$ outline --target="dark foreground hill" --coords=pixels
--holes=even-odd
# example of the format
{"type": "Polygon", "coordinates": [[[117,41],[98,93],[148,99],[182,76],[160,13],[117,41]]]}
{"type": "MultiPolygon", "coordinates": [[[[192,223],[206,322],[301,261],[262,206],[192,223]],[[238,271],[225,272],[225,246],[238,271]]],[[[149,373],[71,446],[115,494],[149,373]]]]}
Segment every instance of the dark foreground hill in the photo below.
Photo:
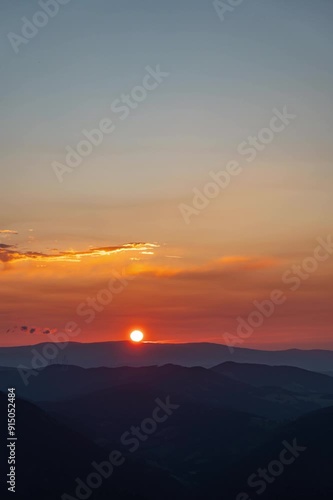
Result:
{"type": "MultiPolygon", "coordinates": [[[[8,467],[7,460],[8,452],[5,444],[5,419],[2,419],[0,458],[1,467],[0,498],[15,498],[19,500],[60,500],[65,492],[69,495],[64,500],[75,500],[76,478],[80,478],[85,484],[87,478],[91,473],[96,471],[91,462],[100,464],[108,459],[110,453],[114,448],[108,449],[98,446],[82,434],[78,433],[74,426],[70,429],[36,406],[23,400],[16,399],[16,428],[17,432],[16,451],[16,489],[15,494],[8,491],[5,478],[8,467]]],[[[143,463],[134,463],[131,458],[127,458],[123,464],[114,468],[114,472],[108,479],[104,479],[98,489],[92,489],[90,495],[81,491],[82,497],[97,500],[155,500],[156,491],[159,491],[158,497],[167,500],[183,492],[183,485],[176,479],[171,477],[158,467],[143,463]],[[164,485],[160,492],[160,484],[164,485]]],[[[7,394],[0,393],[0,412],[3,417],[7,412],[7,394]]]]}
{"type": "MultiPolygon", "coordinates": [[[[333,478],[331,472],[331,457],[333,445],[333,434],[331,430],[333,408],[317,411],[288,423],[277,426],[267,420],[258,418],[251,414],[190,403],[181,404],[167,420],[159,425],[136,450],[132,451],[118,439],[113,440],[112,447],[95,443],[83,433],[76,430],[76,421],[69,419],[65,426],[54,416],[27,402],[18,400],[17,405],[17,426],[19,439],[17,443],[17,492],[14,498],[23,499],[47,500],[85,498],[95,500],[154,500],[158,498],[164,500],[210,500],[225,499],[249,500],[259,497],[265,500],[304,500],[331,499],[333,492],[333,478]],[[100,486],[90,494],[77,497],[75,492],[76,478],[80,478],[86,484],[88,475],[94,470],[91,465],[93,461],[99,464],[107,459],[110,451],[115,449],[120,450],[126,462],[117,468],[109,479],[102,481],[100,486]],[[264,471],[265,479],[258,476],[264,471]],[[281,467],[281,455],[284,459],[281,467]]],[[[142,422],[123,418],[117,409],[118,400],[112,400],[114,415],[106,414],[101,428],[130,429],[129,423],[142,428],[142,422]]],[[[2,415],[6,414],[7,398],[0,393],[0,410],[2,415]]],[[[1,446],[1,468],[4,472],[7,466],[5,460],[6,448],[1,446]]],[[[136,400],[132,394],[134,408],[142,408],[141,393],[136,400]]],[[[10,498],[2,480],[1,498],[10,498]]],[[[145,398],[150,399],[151,395],[147,393],[145,398]]],[[[91,405],[97,403],[93,398],[91,405]]],[[[144,415],[149,418],[150,412],[144,415]]]]}
{"type": "Polygon", "coordinates": [[[258,498],[265,500],[330,500],[333,495],[332,457],[333,441],[333,433],[331,429],[333,414],[333,406],[307,415],[275,431],[273,437],[269,441],[253,450],[245,457],[238,462],[236,466],[229,467],[222,472],[217,464],[212,464],[209,480],[195,498],[200,499],[205,495],[212,500],[230,499],[247,500],[258,498]]]}

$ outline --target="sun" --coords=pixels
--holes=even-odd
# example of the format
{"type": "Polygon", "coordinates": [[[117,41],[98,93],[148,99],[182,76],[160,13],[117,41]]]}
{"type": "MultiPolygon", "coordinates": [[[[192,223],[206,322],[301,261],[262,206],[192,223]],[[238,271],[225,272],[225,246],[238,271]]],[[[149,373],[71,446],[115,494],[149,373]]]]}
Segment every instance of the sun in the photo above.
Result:
{"type": "Polygon", "coordinates": [[[143,333],[139,330],[133,330],[130,335],[130,339],[134,342],[138,343],[142,341],[144,337],[143,333]]]}

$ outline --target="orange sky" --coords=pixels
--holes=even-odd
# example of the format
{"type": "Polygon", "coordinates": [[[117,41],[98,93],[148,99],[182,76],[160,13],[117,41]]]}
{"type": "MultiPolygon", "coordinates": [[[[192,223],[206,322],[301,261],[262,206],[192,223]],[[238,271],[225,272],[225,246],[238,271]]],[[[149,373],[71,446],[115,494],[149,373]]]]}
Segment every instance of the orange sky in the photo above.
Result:
{"type": "Polygon", "coordinates": [[[68,322],[76,322],[82,332],[74,341],[88,342],[125,339],[133,328],[143,329],[147,340],[171,342],[204,341],[225,343],[225,333],[236,335],[239,316],[245,320],[256,308],[253,302],[268,300],[273,290],[283,291],[284,303],[275,306],[273,314],[264,320],[262,325],[253,329],[253,333],[238,344],[242,347],[276,348],[303,347],[332,348],[331,321],[331,298],[330,278],[333,269],[332,256],[319,263],[316,272],[309,272],[307,279],[299,278],[298,286],[292,266],[311,256],[319,244],[316,240],[304,242],[307,250],[288,253],[281,248],[275,252],[214,255],[214,249],[207,251],[206,245],[196,245],[195,250],[158,243],[128,243],[123,245],[63,251],[55,250],[47,253],[31,251],[25,252],[13,245],[17,235],[7,233],[6,248],[2,248],[0,254],[2,262],[1,280],[5,295],[1,305],[2,327],[0,337],[2,345],[18,345],[38,343],[49,339],[49,333],[62,332],[68,322]]]}

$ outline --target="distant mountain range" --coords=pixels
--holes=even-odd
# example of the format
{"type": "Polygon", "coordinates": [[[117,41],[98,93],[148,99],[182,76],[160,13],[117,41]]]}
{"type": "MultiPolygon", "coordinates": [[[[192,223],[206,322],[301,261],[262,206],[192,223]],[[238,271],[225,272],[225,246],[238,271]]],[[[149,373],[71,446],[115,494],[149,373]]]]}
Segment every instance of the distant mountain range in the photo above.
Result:
{"type": "MultiPolygon", "coordinates": [[[[294,349],[279,351],[270,351],[236,348],[231,353],[228,347],[220,344],[204,343],[171,344],[151,343],[135,344],[125,341],[119,342],[87,343],[69,343],[63,350],[59,349],[58,355],[54,359],[44,361],[44,365],[52,363],[61,363],[89,368],[105,366],[110,367],[130,366],[134,367],[143,366],[174,364],[188,367],[193,366],[199,366],[210,368],[223,362],[230,361],[241,363],[253,363],[257,364],[293,366],[319,372],[331,372],[333,367],[333,351],[319,350],[302,350],[294,349]]],[[[7,347],[0,348],[0,366],[15,367],[19,365],[24,365],[29,368],[37,366],[43,367],[44,352],[48,344],[43,343],[35,346],[7,347]]]]}
{"type": "MultiPolygon", "coordinates": [[[[262,365],[248,365],[228,362],[209,369],[198,367],[185,367],[170,365],[135,368],[130,367],[85,369],[80,367],[60,365],[52,365],[38,371],[38,376],[32,376],[29,380],[29,384],[25,385],[17,369],[0,367],[0,390],[4,391],[10,386],[15,386],[18,396],[33,401],[69,401],[76,413],[81,405],[80,398],[97,398],[96,406],[98,415],[101,408],[111,399],[117,401],[119,406],[124,401],[124,419],[126,414],[127,404],[131,404],[131,399],[136,400],[139,394],[149,394],[149,401],[153,400],[152,394],[173,394],[183,403],[192,403],[207,404],[216,407],[226,406],[235,410],[250,411],[263,417],[278,419],[293,418],[310,411],[327,406],[333,405],[333,377],[292,367],[273,367],[262,365]]],[[[70,404],[67,413],[71,413],[70,404]]]]}

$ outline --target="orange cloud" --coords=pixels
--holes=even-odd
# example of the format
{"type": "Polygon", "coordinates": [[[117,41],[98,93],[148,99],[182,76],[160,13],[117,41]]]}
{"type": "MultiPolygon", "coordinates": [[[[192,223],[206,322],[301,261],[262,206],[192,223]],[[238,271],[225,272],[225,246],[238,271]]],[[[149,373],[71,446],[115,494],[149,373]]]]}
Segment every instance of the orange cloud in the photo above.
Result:
{"type": "Polygon", "coordinates": [[[275,267],[281,263],[280,259],[273,258],[269,257],[258,257],[236,256],[225,256],[218,260],[217,262],[223,265],[230,266],[236,266],[251,270],[258,269],[270,268],[275,267]]]}
{"type": "Polygon", "coordinates": [[[186,269],[173,267],[159,266],[149,264],[142,262],[133,264],[129,270],[129,273],[135,275],[143,275],[149,277],[178,277],[191,279],[197,277],[210,277],[220,275],[224,273],[256,270],[261,269],[271,269],[277,267],[281,262],[278,258],[263,257],[235,256],[226,256],[210,262],[201,266],[190,267],[186,269]]]}
{"type": "Polygon", "coordinates": [[[148,252],[152,253],[152,249],[158,247],[159,245],[152,243],[140,243],[130,243],[117,246],[111,246],[95,248],[91,248],[87,250],[81,251],[72,250],[62,251],[50,254],[51,253],[35,252],[31,251],[25,252],[17,250],[14,245],[10,245],[0,244],[0,261],[5,263],[21,261],[30,261],[67,262],[80,262],[83,257],[102,257],[121,252],[137,250],[141,252],[148,252]]]}

